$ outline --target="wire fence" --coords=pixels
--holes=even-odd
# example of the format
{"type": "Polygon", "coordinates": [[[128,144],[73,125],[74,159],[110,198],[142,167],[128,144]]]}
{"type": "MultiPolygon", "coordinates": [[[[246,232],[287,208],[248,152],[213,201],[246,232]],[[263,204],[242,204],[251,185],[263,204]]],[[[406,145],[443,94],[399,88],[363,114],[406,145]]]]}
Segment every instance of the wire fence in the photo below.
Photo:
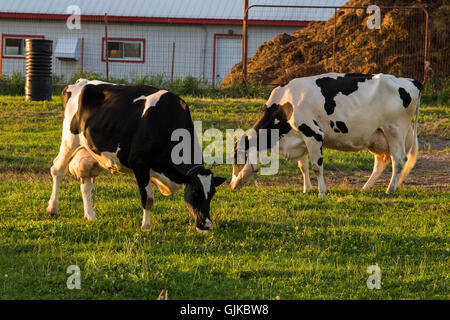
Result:
{"type": "Polygon", "coordinates": [[[55,84],[72,82],[80,76],[90,76],[105,79],[144,83],[150,79],[170,82],[190,76],[200,80],[207,84],[216,86],[224,80],[258,82],[266,84],[281,84],[293,78],[333,71],[359,73],[388,73],[423,80],[428,73],[435,87],[440,87],[442,78],[448,78],[450,71],[448,25],[427,28],[427,12],[420,8],[393,8],[381,7],[379,26],[375,12],[368,12],[366,7],[297,7],[262,5],[254,5],[244,12],[249,14],[243,20],[228,24],[188,23],[150,23],[138,17],[81,16],[79,21],[71,21],[70,15],[27,15],[0,13],[0,74],[8,76],[25,74],[25,53],[24,38],[39,38],[53,40],[53,74],[55,84]],[[265,17],[276,16],[278,20],[269,22],[265,17]],[[260,17],[260,21],[252,19],[252,15],[260,17]]]}
{"type": "MultiPolygon", "coordinates": [[[[96,16],[81,16],[78,27],[72,24],[68,15],[20,16],[11,17],[0,11],[1,53],[0,67],[2,75],[25,74],[25,59],[24,38],[37,38],[53,40],[53,71],[55,82],[69,82],[80,75],[89,76],[96,76],[103,79],[116,80],[120,79],[132,82],[144,82],[150,78],[162,81],[174,81],[190,76],[209,84],[218,85],[225,77],[233,66],[242,60],[242,20],[228,23],[222,22],[216,24],[198,23],[152,23],[144,21],[138,17],[96,16]]],[[[301,22],[288,26],[272,25],[263,22],[251,26],[251,30],[259,36],[250,42],[249,53],[254,54],[258,46],[283,32],[292,33],[302,26],[301,22]]]]}
{"type": "Polygon", "coordinates": [[[267,5],[251,5],[244,12],[244,46],[242,76],[245,82],[262,82],[267,84],[278,85],[297,77],[303,77],[328,72],[359,73],[384,73],[413,78],[424,82],[428,77],[437,78],[448,77],[450,65],[448,42],[448,28],[445,24],[439,30],[430,28],[428,12],[422,7],[348,7],[267,5]],[[282,9],[286,16],[301,16],[304,21],[316,16],[333,16],[326,21],[312,24],[307,28],[291,35],[280,37],[260,48],[256,56],[251,57],[246,47],[253,37],[259,37],[246,28],[246,20],[251,18],[254,13],[262,10],[271,13],[282,9]],[[270,67],[272,72],[268,73],[270,67]]]}

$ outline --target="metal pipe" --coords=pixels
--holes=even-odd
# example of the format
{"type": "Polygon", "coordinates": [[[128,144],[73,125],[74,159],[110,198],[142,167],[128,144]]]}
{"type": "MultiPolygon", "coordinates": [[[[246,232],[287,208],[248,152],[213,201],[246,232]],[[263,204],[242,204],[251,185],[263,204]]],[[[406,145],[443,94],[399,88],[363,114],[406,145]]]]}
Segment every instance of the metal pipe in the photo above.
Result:
{"type": "Polygon", "coordinates": [[[84,37],[82,37],[81,40],[81,74],[83,74],[84,70],[84,37]]]}
{"type": "Polygon", "coordinates": [[[0,79],[2,75],[2,69],[3,53],[3,32],[1,32],[0,35],[0,79]]]}
{"type": "Polygon", "coordinates": [[[248,60],[247,62],[248,50],[248,16],[249,4],[248,0],[244,0],[244,8],[243,29],[243,55],[242,59],[243,65],[243,74],[242,72],[243,77],[243,81],[246,85],[247,83],[247,68],[248,60]]]}
{"type": "Polygon", "coordinates": [[[106,70],[106,80],[109,81],[109,62],[108,53],[109,55],[108,48],[108,28],[107,13],[104,14],[105,33],[105,52],[106,70]]]}
{"type": "Polygon", "coordinates": [[[428,80],[427,73],[427,62],[429,62],[429,53],[431,41],[431,32],[429,36],[429,24],[428,26],[429,20],[429,16],[428,11],[424,8],[422,8],[425,14],[426,19],[425,24],[426,24],[425,29],[425,46],[424,51],[425,49],[424,60],[424,77],[423,84],[424,86],[427,80],[428,80]]]}
{"type": "Polygon", "coordinates": [[[336,46],[336,37],[337,19],[336,15],[337,15],[336,7],[334,10],[334,26],[333,43],[333,63],[332,72],[335,72],[336,58],[335,60],[336,46]]]}
{"type": "Polygon", "coordinates": [[[175,42],[173,42],[172,51],[172,58],[171,73],[171,85],[173,82],[174,66],[174,62],[175,46],[175,42]]]}

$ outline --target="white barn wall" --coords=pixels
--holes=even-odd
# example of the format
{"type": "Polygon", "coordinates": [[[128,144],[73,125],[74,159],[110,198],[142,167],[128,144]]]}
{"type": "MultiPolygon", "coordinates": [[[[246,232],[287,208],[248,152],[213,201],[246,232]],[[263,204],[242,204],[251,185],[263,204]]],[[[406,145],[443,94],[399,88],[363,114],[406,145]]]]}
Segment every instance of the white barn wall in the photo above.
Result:
{"type": "MultiPolygon", "coordinates": [[[[108,23],[108,37],[129,38],[146,38],[145,63],[109,62],[109,77],[118,78],[162,74],[170,78],[172,55],[172,43],[175,42],[174,76],[179,78],[189,75],[207,80],[211,82],[213,70],[214,34],[227,34],[230,30],[235,34],[242,34],[242,27],[238,25],[214,25],[180,24],[119,23],[108,23]]],[[[0,31],[6,34],[44,35],[46,39],[53,39],[55,48],[57,39],[63,37],[84,38],[84,71],[91,71],[105,75],[105,63],[101,59],[102,37],[104,37],[104,24],[100,22],[82,22],[80,30],[68,30],[64,20],[49,21],[45,20],[38,20],[0,19],[0,31]]],[[[249,57],[253,56],[258,46],[264,42],[273,38],[278,34],[283,32],[292,33],[301,27],[249,26],[249,57]]],[[[80,71],[80,62],[74,62],[60,61],[54,57],[53,68],[54,74],[62,75],[69,79],[73,74],[80,71]]],[[[11,74],[15,71],[25,73],[25,60],[3,58],[3,74],[11,74]]]]}

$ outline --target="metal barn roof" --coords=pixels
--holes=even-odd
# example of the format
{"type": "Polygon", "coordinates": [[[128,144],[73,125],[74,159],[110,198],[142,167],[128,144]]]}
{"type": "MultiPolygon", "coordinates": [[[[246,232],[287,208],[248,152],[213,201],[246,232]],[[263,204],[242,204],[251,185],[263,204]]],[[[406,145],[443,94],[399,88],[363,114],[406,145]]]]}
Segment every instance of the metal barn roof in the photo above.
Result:
{"type": "MultiPolygon", "coordinates": [[[[0,0],[0,17],[25,18],[50,18],[57,15],[68,15],[68,6],[75,5],[80,7],[83,18],[90,16],[98,18],[106,13],[112,17],[165,18],[159,22],[180,23],[190,23],[185,19],[208,20],[215,20],[219,23],[228,20],[242,20],[244,0],[124,0],[14,0],[0,0]]],[[[332,16],[334,9],[301,9],[271,8],[252,8],[249,12],[249,20],[276,21],[307,21],[326,20],[332,16]]],[[[269,4],[284,5],[342,6],[349,0],[249,0],[249,5],[269,4]]],[[[137,21],[152,21],[142,19],[137,21]]]]}

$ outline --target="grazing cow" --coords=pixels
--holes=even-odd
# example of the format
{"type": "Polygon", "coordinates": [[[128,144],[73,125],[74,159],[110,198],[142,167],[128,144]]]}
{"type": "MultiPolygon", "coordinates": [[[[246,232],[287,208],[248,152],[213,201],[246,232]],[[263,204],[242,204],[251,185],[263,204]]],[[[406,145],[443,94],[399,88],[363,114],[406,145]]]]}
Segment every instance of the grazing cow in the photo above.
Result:
{"type": "Polygon", "coordinates": [[[97,220],[91,204],[91,195],[94,179],[98,174],[101,167],[112,172],[128,168],[134,173],[139,189],[144,213],[141,230],[150,231],[149,215],[154,199],[151,182],[157,186],[163,195],[167,196],[176,192],[185,184],[184,198],[189,210],[196,220],[196,227],[199,232],[205,232],[213,228],[210,216],[210,202],[215,192],[215,188],[227,179],[213,176],[212,172],[204,167],[202,156],[198,164],[194,162],[195,151],[202,151],[194,133],[194,128],[188,107],[182,99],[172,93],[149,86],[126,86],[94,81],[79,79],[74,85],[70,85],[63,90],[62,96],[63,106],[65,110],[61,145],[59,153],[51,169],[53,180],[53,189],[47,210],[49,214],[56,215],[58,205],[58,192],[63,176],[67,169],[81,181],[81,189],[86,220],[97,220]],[[178,129],[186,130],[190,136],[191,162],[175,164],[171,156],[172,149],[178,142],[172,140],[172,132],[178,129]]]}
{"type": "MultiPolygon", "coordinates": [[[[259,119],[254,126],[257,142],[259,129],[278,130],[280,137],[278,142],[279,153],[289,160],[297,161],[304,178],[304,192],[311,188],[308,167],[308,153],[313,167],[318,179],[319,196],[323,196],[326,192],[323,176],[323,162],[322,147],[345,151],[359,151],[366,148],[376,156],[373,173],[362,189],[370,189],[381,174],[392,159],[393,171],[387,193],[393,192],[413,167],[418,153],[417,124],[422,84],[415,80],[381,74],[371,75],[330,73],[316,76],[294,79],[286,85],[275,88],[272,92],[259,119]],[[410,123],[415,113],[416,118],[413,129],[410,123]]],[[[251,137],[245,134],[235,146],[233,172],[231,189],[241,188],[259,168],[259,164],[249,163],[248,153],[251,137]],[[245,156],[241,164],[238,160],[238,151],[245,156]]]]}

